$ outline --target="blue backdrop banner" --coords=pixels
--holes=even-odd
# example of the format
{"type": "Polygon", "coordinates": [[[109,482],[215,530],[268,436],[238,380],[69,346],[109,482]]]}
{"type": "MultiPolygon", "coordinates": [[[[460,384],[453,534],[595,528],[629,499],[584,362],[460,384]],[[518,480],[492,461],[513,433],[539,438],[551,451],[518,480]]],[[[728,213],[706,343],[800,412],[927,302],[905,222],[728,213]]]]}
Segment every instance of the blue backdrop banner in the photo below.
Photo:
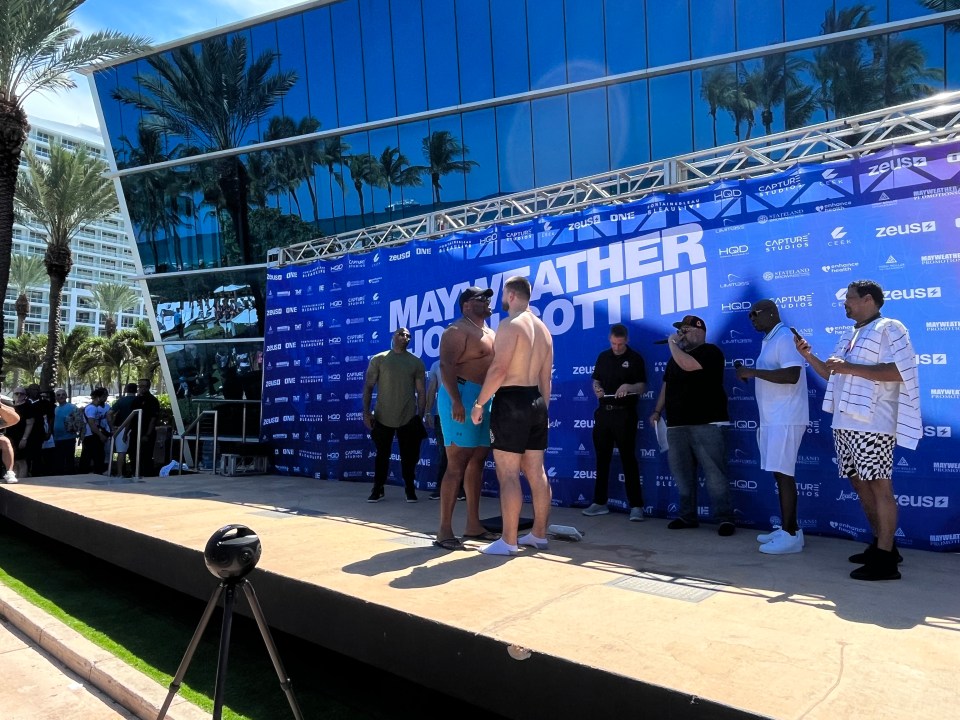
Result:
{"type": "MultiPolygon", "coordinates": [[[[757,411],[753,383],[737,382],[733,364],[753,365],[762,341],[746,315],[757,299],[774,298],[786,323],[797,328],[824,359],[849,321],[842,310],[847,283],[868,277],[882,284],[887,299],[882,312],[906,324],[918,354],[924,434],[917,451],[896,450],[894,480],[900,510],[899,544],[938,550],[960,550],[960,441],[952,437],[960,408],[960,282],[960,145],[926,147],[900,147],[860,160],[800,167],[760,178],[722,183],[684,194],[649,196],[640,201],[466,233],[268,271],[262,439],[273,444],[277,471],[329,480],[370,480],[374,449],[362,421],[362,386],[369,356],[389,348],[392,332],[403,325],[413,333],[410,348],[429,367],[437,357],[441,332],[458,317],[457,294],[470,285],[493,288],[492,308],[499,309],[502,282],[513,274],[527,276],[533,284],[532,306],[555,335],[555,359],[549,446],[545,461],[557,506],[585,506],[591,502],[595,471],[591,434],[595,405],[590,376],[598,353],[608,348],[609,325],[622,321],[630,329],[630,345],[646,358],[649,390],[641,401],[638,447],[648,514],[664,517],[676,512],[676,489],[647,418],[670,352],[654,342],[673,332],[672,323],[691,311],[706,320],[707,338],[725,353],[731,424],[727,431],[729,477],[740,526],[766,528],[778,520],[779,506],[773,476],[760,470],[756,441],[757,411]]],[[[808,368],[811,422],[801,448],[797,474],[800,522],[805,532],[869,539],[870,533],[848,481],[837,476],[828,414],[821,411],[825,383],[808,368]]],[[[421,490],[435,487],[436,448],[432,437],[424,446],[417,481],[421,490]]],[[[627,508],[618,458],[614,457],[609,504],[627,508]]],[[[491,457],[484,478],[484,493],[496,495],[497,486],[491,457]]],[[[390,481],[399,484],[399,458],[395,455],[390,481]]]]}

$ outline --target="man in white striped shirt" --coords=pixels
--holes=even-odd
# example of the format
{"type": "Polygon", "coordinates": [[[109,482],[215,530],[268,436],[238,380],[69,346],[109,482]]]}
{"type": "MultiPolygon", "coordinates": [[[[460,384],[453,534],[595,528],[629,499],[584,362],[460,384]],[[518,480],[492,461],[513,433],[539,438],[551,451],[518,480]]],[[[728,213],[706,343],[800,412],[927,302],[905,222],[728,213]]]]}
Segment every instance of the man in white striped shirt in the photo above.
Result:
{"type": "Polygon", "coordinates": [[[898,321],[882,317],[880,311],[884,303],[882,288],[875,281],[861,280],[849,284],[844,302],[845,314],[856,324],[843,333],[830,358],[823,362],[814,355],[808,342],[800,337],[795,338],[797,349],[815,371],[828,382],[823,410],[833,413],[833,428],[838,467],[842,476],[849,477],[875,535],[868,549],[850,557],[851,562],[863,564],[850,573],[852,578],[860,580],[900,580],[898,562],[902,560],[895,546],[898,510],[892,487],[893,453],[896,444],[914,450],[922,433],[915,353],[906,328],[898,321]]]}

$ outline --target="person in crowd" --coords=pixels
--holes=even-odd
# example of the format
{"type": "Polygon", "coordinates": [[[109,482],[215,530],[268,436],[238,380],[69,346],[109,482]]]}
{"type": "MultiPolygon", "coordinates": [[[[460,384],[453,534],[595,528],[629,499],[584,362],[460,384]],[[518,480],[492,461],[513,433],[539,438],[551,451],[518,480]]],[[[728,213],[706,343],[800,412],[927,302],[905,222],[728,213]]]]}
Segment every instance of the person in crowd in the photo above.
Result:
{"type": "Polygon", "coordinates": [[[10,441],[14,450],[14,459],[13,474],[20,479],[29,478],[29,466],[28,462],[30,438],[35,430],[35,419],[33,406],[24,387],[18,386],[11,393],[14,404],[14,410],[20,418],[17,422],[7,428],[6,436],[10,441]]]}
{"type": "Polygon", "coordinates": [[[481,390],[471,408],[471,419],[476,426],[483,421],[487,404],[496,395],[490,413],[490,435],[500,492],[503,537],[481,548],[482,553],[494,555],[512,555],[517,553],[521,544],[543,550],[549,546],[546,536],[552,497],[551,488],[543,465],[544,453],[548,445],[548,410],[552,384],[553,340],[548,328],[530,309],[531,284],[524,276],[513,276],[503,286],[502,308],[509,316],[499,324],[494,344],[494,359],[487,371],[481,390]],[[522,470],[529,484],[534,510],[532,531],[519,539],[519,521],[523,498],[519,475],[522,470]]]}
{"type": "Polygon", "coordinates": [[[150,378],[140,378],[137,383],[137,393],[132,404],[131,411],[140,410],[140,426],[142,433],[142,442],[137,433],[137,426],[135,422],[135,416],[128,417],[129,438],[128,453],[131,457],[136,471],[136,458],[139,457],[140,471],[140,477],[154,477],[157,473],[154,461],[154,449],[156,441],[156,428],[160,412],[160,402],[151,391],[152,384],[150,378]]]}
{"type": "Polygon", "coordinates": [[[677,332],[666,340],[672,356],[665,369],[663,381],[654,411],[648,420],[654,425],[665,412],[667,432],[669,466],[679,492],[679,516],[667,524],[669,529],[698,528],[698,467],[703,470],[720,536],[729,536],[735,533],[734,516],[726,469],[725,448],[721,426],[729,423],[726,392],[723,384],[724,356],[719,347],[706,342],[706,326],[702,319],[692,314],[673,324],[677,332]]]}
{"type": "Polygon", "coordinates": [[[33,383],[26,387],[27,396],[32,406],[31,409],[34,420],[33,430],[28,434],[27,447],[27,455],[28,471],[30,476],[43,476],[44,472],[42,450],[44,444],[50,435],[52,430],[54,407],[53,402],[43,396],[40,385],[33,383]]]}
{"type": "Polygon", "coordinates": [[[601,352],[597,358],[592,375],[592,389],[599,403],[594,415],[594,425],[592,436],[596,459],[596,476],[592,504],[581,512],[588,517],[608,514],[608,487],[611,463],[614,446],[618,449],[624,476],[625,489],[630,508],[629,521],[639,522],[644,520],[643,499],[639,465],[636,455],[636,441],[638,426],[638,398],[645,391],[646,383],[645,363],[641,355],[628,346],[628,328],[619,323],[612,326],[609,335],[610,348],[601,352]]]}
{"type": "Polygon", "coordinates": [[[18,479],[14,471],[15,454],[13,445],[5,433],[5,429],[16,425],[21,420],[18,414],[11,406],[0,403],[0,461],[3,465],[3,471],[0,475],[0,483],[9,484],[18,484],[18,479]]]}
{"type": "Polygon", "coordinates": [[[447,453],[447,469],[441,485],[440,522],[435,545],[448,550],[463,549],[462,543],[453,532],[452,519],[457,500],[457,490],[462,482],[466,495],[467,515],[464,538],[490,542],[498,539],[499,535],[487,531],[480,522],[479,507],[484,463],[489,453],[490,441],[489,412],[480,424],[474,424],[467,416],[467,408],[472,406],[494,357],[494,331],[485,325],[486,318],[492,314],[489,305],[493,290],[470,286],[459,295],[461,317],[442,332],[440,344],[440,386],[437,400],[447,453]]]}
{"type": "MultiPolygon", "coordinates": [[[[427,428],[433,430],[437,448],[436,476],[437,480],[436,487],[429,497],[432,500],[439,500],[441,496],[440,488],[447,465],[447,458],[437,402],[437,397],[440,385],[440,363],[439,359],[433,362],[427,374],[427,401],[425,410],[424,421],[427,428]]],[[[458,489],[458,500],[464,501],[466,498],[462,483],[458,489]]]]}
{"type": "Polygon", "coordinates": [[[35,462],[38,469],[33,475],[52,475],[56,466],[56,452],[54,435],[55,413],[56,406],[52,390],[40,390],[38,400],[35,404],[35,408],[42,419],[45,432],[43,441],[38,451],[39,455],[35,462]]]}
{"type": "Polygon", "coordinates": [[[107,401],[108,393],[105,388],[97,387],[91,393],[91,402],[83,409],[87,425],[84,429],[78,472],[102,474],[106,468],[106,448],[110,438],[110,428],[108,418],[110,407],[107,401]]]}
{"type": "Polygon", "coordinates": [[[391,348],[372,357],[366,371],[363,393],[363,419],[376,448],[374,484],[367,502],[378,502],[385,497],[384,487],[388,478],[391,446],[395,435],[398,441],[402,475],[405,486],[406,502],[417,503],[415,484],[416,467],[419,461],[421,444],[427,435],[422,418],[426,406],[425,367],[420,359],[407,350],[411,336],[408,328],[398,328],[392,338],[391,348]],[[373,392],[377,389],[377,406],[373,407],[373,392]]]}
{"type": "Polygon", "coordinates": [[[127,383],[124,389],[124,395],[114,403],[108,416],[110,425],[115,431],[113,448],[116,453],[116,462],[111,474],[118,476],[129,477],[126,465],[127,457],[130,441],[130,430],[127,426],[126,421],[131,415],[137,392],[137,383],[127,383]]]}
{"type": "Polygon", "coordinates": [[[742,365],[737,368],[737,378],[744,382],[755,378],[755,392],[759,413],[758,441],[761,469],[772,473],[777,485],[780,507],[780,522],[772,531],[757,536],[760,552],[767,554],[789,554],[801,552],[804,546],[804,538],[797,519],[798,494],[795,479],[796,464],[800,445],[809,425],[809,402],[804,360],[798,353],[791,330],[781,320],[778,306],[772,299],[765,299],[754,303],[748,314],[754,328],[763,334],[761,350],[753,368],[742,365]]]}
{"type": "Polygon", "coordinates": [[[832,426],[838,467],[841,477],[848,477],[858,498],[875,537],[866,550],[850,556],[849,561],[862,565],[849,573],[853,579],[871,581],[901,579],[898,563],[903,561],[894,542],[899,514],[892,482],[894,445],[915,449],[923,432],[920,410],[916,356],[906,328],[901,322],[881,315],[884,298],[882,287],[872,280],[858,280],[848,286],[844,302],[845,315],[855,323],[843,332],[831,356],[824,361],[814,354],[809,343],[801,337],[794,338],[797,349],[818,375],[828,381],[822,409],[833,414],[832,426]]]}
{"type": "Polygon", "coordinates": [[[76,410],[76,405],[68,401],[67,391],[63,388],[55,388],[54,396],[57,406],[55,410],[53,432],[55,447],[54,468],[52,472],[56,475],[71,475],[76,473],[76,459],[77,433],[66,426],[67,420],[76,410]]]}

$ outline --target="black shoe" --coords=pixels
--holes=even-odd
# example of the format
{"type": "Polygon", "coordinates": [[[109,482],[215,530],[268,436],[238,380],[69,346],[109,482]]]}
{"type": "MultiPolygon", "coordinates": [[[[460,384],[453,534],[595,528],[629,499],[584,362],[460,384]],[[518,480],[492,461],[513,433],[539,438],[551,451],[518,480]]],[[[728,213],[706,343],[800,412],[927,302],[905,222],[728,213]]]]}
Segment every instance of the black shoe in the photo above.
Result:
{"type": "Polygon", "coordinates": [[[897,568],[896,555],[895,551],[885,551],[878,548],[870,555],[870,561],[865,565],[852,571],[850,577],[857,580],[872,581],[897,580],[901,578],[901,574],[897,568]]]}
{"type": "Polygon", "coordinates": [[[457,499],[459,501],[464,501],[467,499],[464,490],[461,488],[458,494],[457,499]]]}
{"type": "Polygon", "coordinates": [[[718,535],[724,537],[732,536],[735,532],[736,528],[733,522],[725,521],[721,522],[718,528],[718,535]]]}
{"type": "Polygon", "coordinates": [[[429,495],[429,500],[438,500],[441,498],[441,494],[439,489],[434,491],[429,495]]]}
{"type": "Polygon", "coordinates": [[[667,528],[672,530],[679,529],[691,529],[699,527],[699,523],[697,522],[690,523],[686,521],[681,518],[677,518],[668,523],[667,528]]]}
{"type": "Polygon", "coordinates": [[[418,503],[418,498],[415,491],[411,489],[405,491],[406,497],[406,503],[418,503]]]}
{"type": "Polygon", "coordinates": [[[375,503],[381,501],[384,497],[385,493],[383,487],[374,487],[367,501],[367,502],[371,503],[375,503]]]}
{"type": "MultiPolygon", "coordinates": [[[[863,565],[869,563],[871,556],[877,551],[877,541],[876,539],[862,552],[854,554],[848,557],[849,562],[863,565]]],[[[904,561],[895,544],[893,549],[896,554],[898,564],[904,561]]]]}

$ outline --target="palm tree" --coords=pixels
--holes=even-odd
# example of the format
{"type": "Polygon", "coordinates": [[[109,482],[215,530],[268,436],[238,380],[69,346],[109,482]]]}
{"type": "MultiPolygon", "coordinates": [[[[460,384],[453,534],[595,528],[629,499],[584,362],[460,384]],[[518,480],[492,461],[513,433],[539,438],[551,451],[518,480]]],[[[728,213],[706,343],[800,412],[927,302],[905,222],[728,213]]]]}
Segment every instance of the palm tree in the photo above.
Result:
{"type": "Polygon", "coordinates": [[[336,232],[336,209],[334,201],[333,186],[335,182],[340,187],[342,196],[344,186],[342,173],[337,170],[337,166],[342,166],[345,157],[351,146],[343,142],[342,137],[336,136],[323,139],[320,154],[323,163],[328,169],[330,185],[331,219],[333,223],[334,232],[336,232]]]}
{"type": "MultiPolygon", "coordinates": [[[[141,122],[146,126],[185,139],[192,144],[183,154],[193,154],[241,147],[250,127],[260,121],[298,81],[296,71],[272,71],[278,55],[268,50],[253,59],[249,59],[247,38],[243,33],[228,38],[224,36],[205,39],[199,43],[180,47],[168,53],[149,56],[145,61],[153,70],[154,74],[137,74],[131,86],[114,90],[113,97],[147,112],[141,122]]],[[[249,264],[262,260],[252,257],[249,233],[249,178],[246,167],[239,156],[233,155],[214,161],[218,194],[217,201],[228,215],[241,264],[249,264]]],[[[265,315],[261,292],[255,292],[259,329],[262,334],[265,315]]]]}
{"type": "MultiPolygon", "coordinates": [[[[814,52],[814,60],[811,72],[819,85],[818,102],[828,121],[831,108],[835,117],[842,117],[867,110],[876,94],[876,76],[863,52],[863,40],[846,40],[821,47],[814,52]]],[[[826,11],[821,28],[824,34],[837,33],[872,25],[871,8],[863,4],[857,4],[838,10],[830,9],[826,11]]]]}
{"type": "Polygon", "coordinates": [[[156,346],[151,344],[154,340],[152,331],[147,321],[141,320],[134,324],[128,344],[133,361],[139,372],[140,376],[148,378],[152,381],[156,380],[160,366],[159,354],[156,346]]]}
{"type": "Polygon", "coordinates": [[[119,315],[123,311],[135,307],[140,302],[140,293],[128,285],[120,283],[100,283],[93,290],[93,299],[104,316],[104,332],[107,337],[111,337],[117,332],[119,315]]]}
{"type": "Polygon", "coordinates": [[[440,181],[441,176],[454,172],[469,173],[473,166],[478,166],[477,161],[461,159],[469,155],[469,149],[463,145],[448,130],[435,131],[422,140],[422,153],[428,163],[427,167],[421,168],[421,172],[430,174],[433,191],[434,205],[441,203],[440,192],[442,188],[440,181]]]}
{"type": "Polygon", "coordinates": [[[347,158],[348,168],[359,199],[361,218],[361,223],[365,225],[365,205],[362,186],[365,182],[373,186],[380,186],[381,181],[380,166],[376,159],[368,153],[357,154],[347,158]]]}
{"type": "Polygon", "coordinates": [[[4,360],[8,367],[17,372],[23,372],[34,383],[37,378],[37,370],[42,364],[44,357],[44,348],[47,343],[47,337],[41,334],[26,333],[20,337],[9,338],[3,350],[4,360]]]}
{"type": "MultiPolygon", "coordinates": [[[[147,39],[111,31],[100,31],[82,37],[71,23],[71,16],[85,0],[4,0],[0,16],[0,287],[0,298],[5,297],[8,286],[13,240],[14,198],[18,179],[19,161],[29,125],[23,106],[25,100],[35,93],[53,92],[76,87],[73,74],[80,68],[142,50],[149,46],[147,39]]],[[[3,310],[0,306],[0,327],[3,326],[3,310]]],[[[0,353],[0,374],[2,374],[2,353],[0,353]]],[[[0,335],[0,351],[4,340],[0,335]]]]}
{"type": "MultiPolygon", "coordinates": [[[[10,281],[18,294],[15,306],[18,318],[16,336],[20,337],[23,333],[26,320],[31,308],[28,293],[29,288],[38,286],[45,281],[47,275],[42,258],[34,255],[18,255],[11,256],[10,275],[10,281]]],[[[15,386],[18,381],[14,380],[15,386]]]]}
{"type": "Polygon", "coordinates": [[[904,103],[934,94],[935,89],[924,81],[929,80],[942,84],[944,72],[940,69],[926,67],[926,59],[922,47],[916,41],[900,38],[894,34],[874,39],[871,43],[881,95],[882,106],[887,107],[904,103]]]}
{"type": "Polygon", "coordinates": [[[70,242],[75,233],[89,224],[104,218],[117,211],[118,207],[116,192],[112,183],[104,177],[108,167],[105,162],[89,154],[82,146],[74,150],[68,150],[56,143],[50,146],[49,162],[42,162],[30,149],[25,152],[29,172],[22,172],[19,183],[20,187],[16,200],[19,206],[28,211],[44,226],[48,234],[44,262],[50,280],[49,325],[47,348],[41,376],[41,387],[51,387],[56,380],[56,365],[57,347],[60,337],[60,311],[62,291],[73,264],[70,242]]]}
{"type": "Polygon", "coordinates": [[[702,72],[701,98],[707,103],[709,108],[708,112],[712,118],[713,140],[713,145],[717,146],[718,142],[717,133],[717,110],[725,108],[730,104],[732,95],[736,93],[737,77],[731,65],[722,65],[706,69],[702,72]]]}
{"type": "Polygon", "coordinates": [[[398,147],[390,148],[388,144],[384,149],[378,160],[379,168],[379,174],[383,181],[381,187],[385,186],[388,193],[388,207],[392,216],[393,209],[392,192],[393,187],[416,187],[422,185],[422,172],[414,167],[409,167],[409,161],[406,156],[401,153],[398,147]]]}
{"type": "Polygon", "coordinates": [[[61,383],[65,384],[69,398],[73,396],[73,380],[76,376],[76,368],[84,353],[84,346],[88,341],[90,337],[89,329],[79,325],[68,333],[61,332],[61,337],[58,346],[58,362],[59,370],[62,375],[61,383]]]}
{"type": "Polygon", "coordinates": [[[761,121],[767,134],[771,134],[774,117],[774,106],[785,101],[788,94],[800,84],[799,75],[805,64],[803,60],[795,56],[788,58],[782,52],[772,55],[766,56],[751,70],[746,73],[744,84],[744,93],[761,111],[761,121]]]}

